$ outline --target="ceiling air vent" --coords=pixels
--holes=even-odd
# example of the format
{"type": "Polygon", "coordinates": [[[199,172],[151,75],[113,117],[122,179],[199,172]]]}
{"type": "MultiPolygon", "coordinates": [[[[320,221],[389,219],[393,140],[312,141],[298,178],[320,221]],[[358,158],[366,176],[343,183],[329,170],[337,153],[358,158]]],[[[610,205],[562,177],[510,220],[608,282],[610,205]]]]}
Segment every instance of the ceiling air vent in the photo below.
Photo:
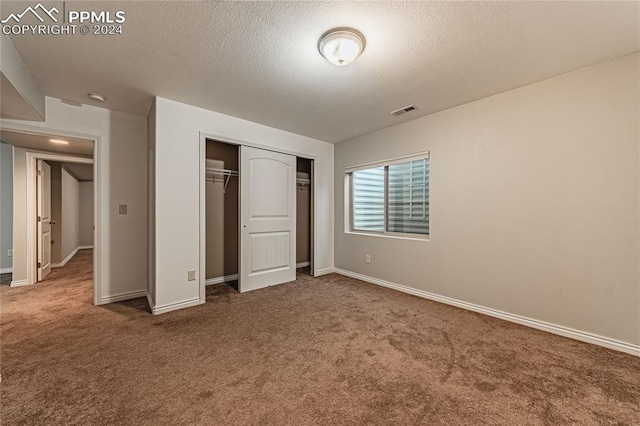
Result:
{"type": "Polygon", "coordinates": [[[396,116],[398,116],[406,113],[416,109],[417,108],[413,105],[408,105],[410,106],[407,106],[397,110],[391,112],[391,115],[396,116]]]}

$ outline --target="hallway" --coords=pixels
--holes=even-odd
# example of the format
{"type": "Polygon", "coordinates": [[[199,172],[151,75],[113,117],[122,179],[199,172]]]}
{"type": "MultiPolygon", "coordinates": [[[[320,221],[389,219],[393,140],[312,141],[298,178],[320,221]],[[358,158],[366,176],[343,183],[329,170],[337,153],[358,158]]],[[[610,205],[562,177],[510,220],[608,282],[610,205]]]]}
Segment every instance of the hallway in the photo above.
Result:
{"type": "Polygon", "coordinates": [[[32,285],[10,288],[9,284],[11,279],[11,274],[7,274],[6,286],[3,285],[2,300],[2,310],[3,320],[9,315],[27,312],[34,313],[42,309],[55,311],[54,306],[62,305],[71,306],[80,303],[92,305],[93,297],[93,249],[84,249],[78,251],[76,255],[63,267],[52,269],[51,273],[42,281],[32,285]],[[20,300],[19,304],[7,303],[20,300]]]}

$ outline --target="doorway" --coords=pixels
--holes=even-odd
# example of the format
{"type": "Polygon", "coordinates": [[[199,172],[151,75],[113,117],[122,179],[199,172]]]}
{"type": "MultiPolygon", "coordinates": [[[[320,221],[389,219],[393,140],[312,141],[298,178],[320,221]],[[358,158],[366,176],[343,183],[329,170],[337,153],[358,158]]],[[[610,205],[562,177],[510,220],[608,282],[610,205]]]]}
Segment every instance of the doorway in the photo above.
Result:
{"type": "MultiPolygon", "coordinates": [[[[70,269],[65,266],[71,261],[82,258],[85,269],[92,267],[91,256],[94,245],[94,197],[93,164],[82,162],[43,160],[37,159],[36,163],[38,168],[37,175],[36,202],[38,214],[37,223],[37,282],[44,281],[51,271],[56,271],[57,278],[70,269]],[[50,185],[40,185],[48,181],[50,185]],[[49,228],[49,236],[46,235],[49,228]]],[[[82,157],[78,161],[86,161],[82,157]]]]}
{"type": "MultiPolygon", "coordinates": [[[[100,248],[96,238],[97,203],[99,198],[98,174],[94,162],[96,140],[18,130],[1,130],[3,145],[10,147],[14,180],[12,187],[12,236],[11,241],[13,258],[11,286],[31,285],[41,281],[46,283],[54,277],[70,271],[66,266],[70,263],[78,263],[81,259],[85,275],[92,283],[94,304],[99,299],[98,284],[96,280],[100,248]]],[[[80,270],[76,264],[73,269],[73,274],[78,274],[80,270]]]]}

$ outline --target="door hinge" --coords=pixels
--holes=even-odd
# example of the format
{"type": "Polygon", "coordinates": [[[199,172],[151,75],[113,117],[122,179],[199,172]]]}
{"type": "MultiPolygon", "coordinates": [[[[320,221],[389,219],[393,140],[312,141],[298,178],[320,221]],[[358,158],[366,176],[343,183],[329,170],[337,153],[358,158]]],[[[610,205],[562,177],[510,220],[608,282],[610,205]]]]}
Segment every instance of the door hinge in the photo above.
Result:
{"type": "Polygon", "coordinates": [[[41,216],[38,216],[37,218],[37,222],[41,222],[41,216]]]}
{"type": "Polygon", "coordinates": [[[42,171],[40,170],[38,170],[37,173],[38,176],[41,176],[42,175],[42,171]]]}
{"type": "Polygon", "coordinates": [[[41,263],[39,262],[37,262],[37,268],[41,268],[41,263]]]}

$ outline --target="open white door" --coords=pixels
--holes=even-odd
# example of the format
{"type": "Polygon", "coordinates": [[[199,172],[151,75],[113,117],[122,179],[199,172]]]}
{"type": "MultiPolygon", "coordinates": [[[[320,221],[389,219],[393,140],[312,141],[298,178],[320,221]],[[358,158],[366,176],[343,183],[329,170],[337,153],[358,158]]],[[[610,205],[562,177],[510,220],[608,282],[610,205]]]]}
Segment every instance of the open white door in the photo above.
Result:
{"type": "Polygon", "coordinates": [[[240,225],[241,229],[239,291],[244,292],[296,280],[296,156],[289,155],[245,146],[240,146],[240,225]]]}
{"type": "Polygon", "coordinates": [[[38,281],[42,281],[51,271],[51,173],[50,166],[42,160],[37,160],[37,240],[38,244],[37,257],[37,271],[38,281]]]}

